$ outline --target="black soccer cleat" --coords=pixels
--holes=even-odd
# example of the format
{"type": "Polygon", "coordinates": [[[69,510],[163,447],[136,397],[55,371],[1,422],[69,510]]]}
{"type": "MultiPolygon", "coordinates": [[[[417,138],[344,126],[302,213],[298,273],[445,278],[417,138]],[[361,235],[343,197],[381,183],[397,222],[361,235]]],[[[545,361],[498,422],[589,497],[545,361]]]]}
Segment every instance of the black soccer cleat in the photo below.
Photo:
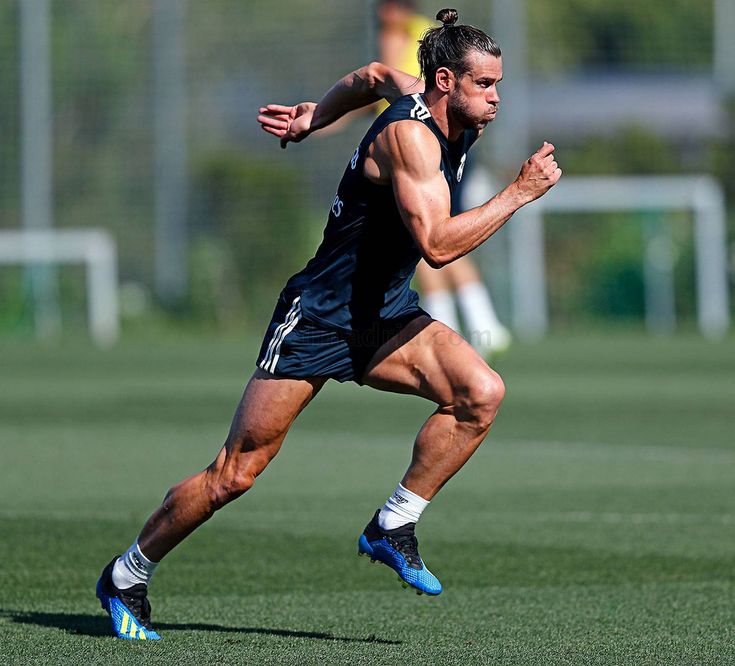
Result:
{"type": "Polygon", "coordinates": [[[115,634],[120,638],[128,640],[160,640],[160,636],[153,630],[151,623],[151,607],[147,597],[147,585],[140,583],[123,590],[116,588],[112,579],[112,569],[119,556],[115,556],[103,570],[96,587],[96,595],[102,607],[110,616],[115,634]]]}
{"type": "Polygon", "coordinates": [[[394,569],[403,583],[404,587],[411,586],[420,594],[424,593],[435,596],[441,593],[442,587],[441,583],[425,566],[418,552],[418,545],[415,533],[415,523],[410,523],[391,530],[384,530],[379,526],[378,519],[379,511],[376,511],[374,517],[366,527],[358,542],[358,555],[369,555],[372,561],[379,561],[394,569]]]}

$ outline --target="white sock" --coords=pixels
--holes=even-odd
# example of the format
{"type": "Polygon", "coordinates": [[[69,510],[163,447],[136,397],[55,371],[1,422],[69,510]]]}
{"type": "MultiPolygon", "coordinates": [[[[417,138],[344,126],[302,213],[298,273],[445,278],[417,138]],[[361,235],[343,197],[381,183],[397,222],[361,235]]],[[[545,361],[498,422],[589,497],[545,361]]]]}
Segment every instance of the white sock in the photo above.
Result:
{"type": "Polygon", "coordinates": [[[467,337],[474,346],[480,348],[490,348],[508,345],[510,336],[507,330],[500,322],[495,311],[490,295],[485,285],[479,282],[466,283],[458,288],[456,294],[458,303],[467,332],[467,337]]]}
{"type": "Polygon", "coordinates": [[[443,323],[455,331],[459,331],[459,325],[453,297],[450,291],[446,290],[439,290],[425,294],[423,297],[422,305],[432,318],[443,323]]]}
{"type": "Polygon", "coordinates": [[[391,530],[406,524],[417,522],[423,511],[428,505],[429,501],[412,492],[404,487],[399,483],[394,493],[390,496],[380,512],[378,518],[379,525],[382,529],[391,530]]]}
{"type": "Polygon", "coordinates": [[[130,547],[114,564],[112,574],[112,580],[114,585],[119,589],[127,589],[138,583],[148,584],[155,570],[159,563],[151,561],[145,557],[141,551],[137,539],[130,547]]]}

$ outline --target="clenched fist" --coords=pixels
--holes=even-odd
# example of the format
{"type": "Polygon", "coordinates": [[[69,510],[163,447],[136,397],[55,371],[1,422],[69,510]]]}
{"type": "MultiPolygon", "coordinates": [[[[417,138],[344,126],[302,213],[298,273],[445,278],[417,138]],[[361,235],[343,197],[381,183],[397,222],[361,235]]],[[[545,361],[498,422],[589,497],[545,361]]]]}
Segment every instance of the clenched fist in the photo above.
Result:
{"type": "Polygon", "coordinates": [[[563,173],[554,158],[553,152],[555,148],[553,144],[544,141],[542,146],[524,163],[519,174],[514,183],[525,203],[538,199],[557,183],[563,173]]]}

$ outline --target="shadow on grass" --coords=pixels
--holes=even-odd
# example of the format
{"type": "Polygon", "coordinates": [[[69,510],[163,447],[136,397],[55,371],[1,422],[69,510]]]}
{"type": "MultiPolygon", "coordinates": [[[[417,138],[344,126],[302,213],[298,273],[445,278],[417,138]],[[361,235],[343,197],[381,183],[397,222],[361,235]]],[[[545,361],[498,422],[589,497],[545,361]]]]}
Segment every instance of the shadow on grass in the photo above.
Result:
{"type": "MultiPolygon", "coordinates": [[[[97,637],[111,636],[110,620],[104,616],[92,614],[35,612],[0,610],[0,615],[16,623],[60,629],[72,634],[97,637]]],[[[257,634],[284,637],[355,643],[373,643],[387,645],[398,645],[403,642],[378,638],[374,634],[364,638],[336,636],[330,633],[303,631],[262,627],[234,627],[205,623],[166,623],[156,622],[155,629],[160,632],[171,631],[201,631],[246,634],[257,634]]]]}

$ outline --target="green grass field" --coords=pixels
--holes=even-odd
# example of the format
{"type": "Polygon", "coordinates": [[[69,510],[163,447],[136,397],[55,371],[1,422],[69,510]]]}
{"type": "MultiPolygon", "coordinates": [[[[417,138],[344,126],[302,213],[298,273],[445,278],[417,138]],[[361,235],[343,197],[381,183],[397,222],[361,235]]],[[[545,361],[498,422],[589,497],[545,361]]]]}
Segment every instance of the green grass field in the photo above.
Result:
{"type": "Polygon", "coordinates": [[[53,351],[16,343],[0,343],[0,662],[11,664],[719,664],[735,663],[735,340],[709,346],[693,336],[662,340],[627,335],[554,338],[536,346],[516,345],[498,366],[509,392],[489,441],[426,510],[418,531],[424,558],[446,587],[440,598],[419,597],[402,589],[391,570],[356,557],[356,536],[395,485],[408,461],[412,438],[431,407],[420,400],[330,383],[298,421],[279,456],[250,493],[223,511],[167,557],[150,588],[155,625],[163,636],[161,643],[128,643],[113,638],[93,591],[99,571],[112,555],[126,548],[170,484],[208,464],[225,437],[233,409],[252,367],[253,347],[215,340],[127,343],[106,354],[72,344],[53,351]]]}

